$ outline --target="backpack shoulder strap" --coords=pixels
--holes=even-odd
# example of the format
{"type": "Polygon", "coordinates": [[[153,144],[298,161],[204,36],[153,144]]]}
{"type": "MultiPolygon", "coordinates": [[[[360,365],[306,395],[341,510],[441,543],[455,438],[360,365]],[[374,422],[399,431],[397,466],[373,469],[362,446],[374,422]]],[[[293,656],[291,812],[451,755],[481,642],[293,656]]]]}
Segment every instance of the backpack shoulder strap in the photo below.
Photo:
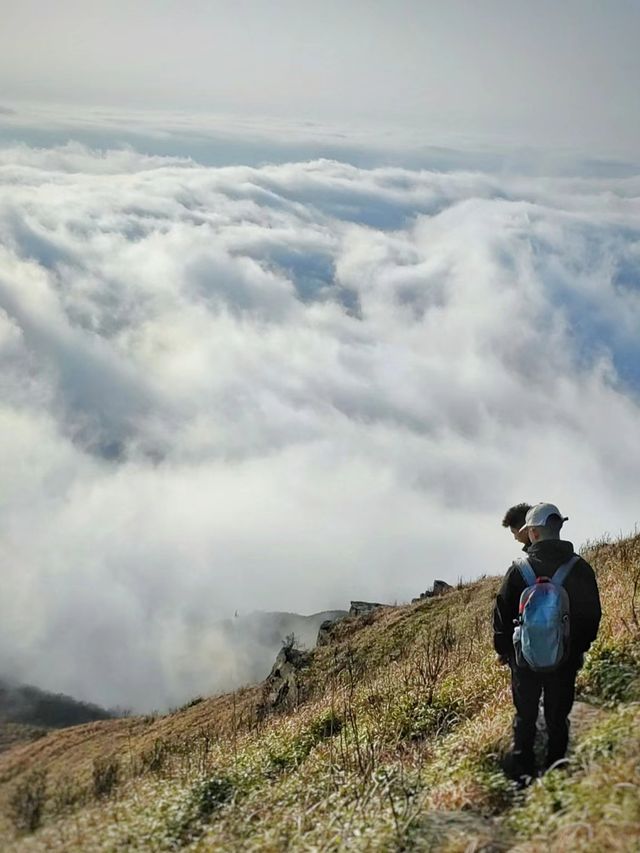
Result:
{"type": "Polygon", "coordinates": [[[580,558],[580,555],[574,554],[569,560],[558,568],[551,579],[553,583],[562,586],[564,583],[570,571],[580,558]]]}
{"type": "Polygon", "coordinates": [[[531,565],[526,557],[522,557],[513,562],[520,572],[524,580],[527,587],[536,584],[536,576],[531,565]]]}

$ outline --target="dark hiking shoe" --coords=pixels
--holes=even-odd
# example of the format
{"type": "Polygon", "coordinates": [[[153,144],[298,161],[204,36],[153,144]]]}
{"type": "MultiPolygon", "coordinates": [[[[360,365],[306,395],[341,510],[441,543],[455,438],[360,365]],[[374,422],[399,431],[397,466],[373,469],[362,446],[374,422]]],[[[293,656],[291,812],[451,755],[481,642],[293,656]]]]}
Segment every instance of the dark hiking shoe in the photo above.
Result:
{"type": "Polygon", "coordinates": [[[506,754],[502,763],[502,769],[506,776],[517,784],[519,788],[527,787],[537,777],[534,758],[517,751],[513,751],[506,754]]]}

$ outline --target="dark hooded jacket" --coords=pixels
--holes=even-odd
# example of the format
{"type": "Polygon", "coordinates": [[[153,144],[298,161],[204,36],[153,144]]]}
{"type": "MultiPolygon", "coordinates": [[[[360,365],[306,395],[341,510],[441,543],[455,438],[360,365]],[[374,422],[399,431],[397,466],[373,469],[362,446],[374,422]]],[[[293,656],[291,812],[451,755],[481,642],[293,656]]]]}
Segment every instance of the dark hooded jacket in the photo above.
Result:
{"type": "MultiPolygon", "coordinates": [[[[579,664],[581,657],[596,637],[601,616],[601,607],[597,584],[593,568],[581,557],[570,571],[564,585],[569,598],[571,626],[570,641],[570,661],[579,664]]],[[[514,622],[518,615],[520,597],[526,585],[518,567],[514,563],[507,572],[497,596],[493,614],[494,648],[499,655],[513,658],[512,638],[514,622]]],[[[572,542],[557,540],[545,540],[531,544],[526,555],[537,577],[551,577],[559,567],[570,559],[574,552],[572,542]]]]}

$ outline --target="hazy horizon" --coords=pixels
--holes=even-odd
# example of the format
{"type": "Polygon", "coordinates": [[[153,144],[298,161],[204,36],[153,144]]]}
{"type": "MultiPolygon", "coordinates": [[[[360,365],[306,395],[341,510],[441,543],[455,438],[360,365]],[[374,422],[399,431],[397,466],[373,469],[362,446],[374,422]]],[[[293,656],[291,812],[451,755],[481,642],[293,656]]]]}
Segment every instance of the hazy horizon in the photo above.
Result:
{"type": "Polygon", "coordinates": [[[33,0],[12,5],[4,0],[0,50],[0,78],[4,97],[70,101],[125,107],[198,110],[279,116],[317,121],[371,120],[408,125],[427,133],[451,132],[484,137],[507,138],[514,144],[577,145],[606,153],[612,147],[637,155],[640,133],[637,36],[640,31],[640,6],[631,0],[604,5],[593,0],[568,0],[564,3],[491,0],[480,5],[469,0],[419,2],[415,0],[339,3],[283,0],[275,6],[259,0],[188,0],[182,3],[141,0],[134,9],[121,0],[108,4],[64,0],[52,6],[33,0]]]}

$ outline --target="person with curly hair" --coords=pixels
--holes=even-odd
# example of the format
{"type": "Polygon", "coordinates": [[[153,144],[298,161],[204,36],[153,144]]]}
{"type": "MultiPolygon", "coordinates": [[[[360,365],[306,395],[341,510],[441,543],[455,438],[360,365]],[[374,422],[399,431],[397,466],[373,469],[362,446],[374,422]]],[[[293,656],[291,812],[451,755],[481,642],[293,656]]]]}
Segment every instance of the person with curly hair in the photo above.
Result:
{"type": "Polygon", "coordinates": [[[506,512],[502,521],[502,527],[509,528],[516,541],[520,542],[523,546],[522,550],[526,552],[530,545],[528,530],[524,527],[527,512],[532,508],[528,503],[521,503],[509,508],[506,512]]]}

